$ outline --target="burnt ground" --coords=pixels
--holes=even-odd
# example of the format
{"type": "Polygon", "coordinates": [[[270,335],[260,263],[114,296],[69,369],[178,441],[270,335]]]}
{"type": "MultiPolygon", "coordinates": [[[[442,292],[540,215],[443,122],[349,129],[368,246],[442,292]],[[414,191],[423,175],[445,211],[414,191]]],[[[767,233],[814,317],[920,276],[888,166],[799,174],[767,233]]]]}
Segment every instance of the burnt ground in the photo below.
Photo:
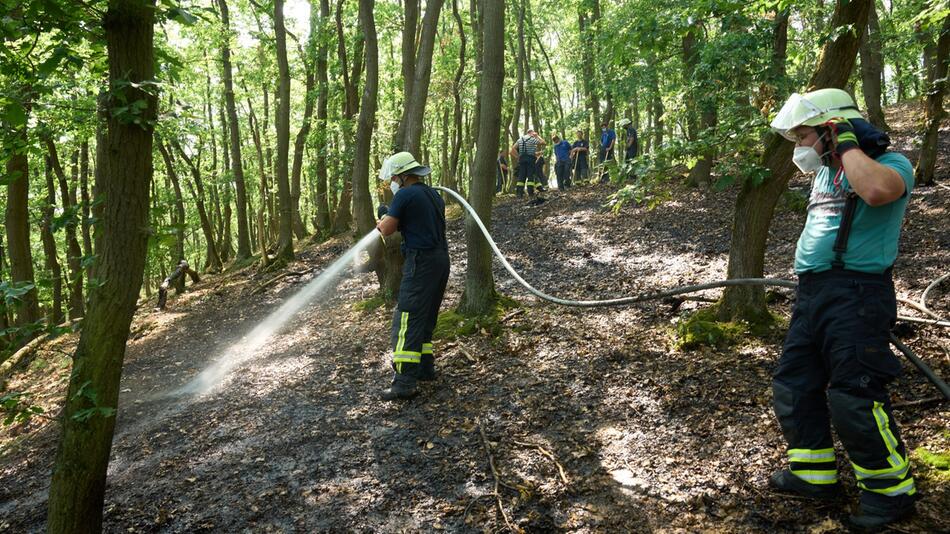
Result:
{"type": "MultiPolygon", "coordinates": [[[[389,308],[360,310],[354,305],[374,295],[374,275],[348,275],[333,294],[320,296],[214,390],[201,394],[174,394],[176,389],[227,353],[259,321],[339,256],[351,243],[341,239],[306,248],[289,270],[305,272],[261,288],[273,275],[246,271],[209,277],[170,303],[170,312],[157,314],[144,304],[135,319],[126,360],[104,512],[107,532],[505,531],[507,521],[524,531],[619,532],[838,532],[857,497],[845,455],[838,457],[849,500],[823,506],[768,491],[766,477],[784,464],[784,443],[771,410],[770,374],[779,355],[783,326],[763,338],[748,337],[733,347],[676,350],[673,326],[703,302],[654,302],[618,309],[569,309],[538,301],[515,284],[496,262],[496,286],[521,304],[503,314],[497,336],[489,328],[436,345],[441,377],[410,402],[389,405],[376,399],[390,377],[387,351],[389,308]]],[[[719,193],[672,187],[669,200],[652,210],[627,204],[616,216],[602,208],[611,187],[588,186],[562,194],[553,191],[539,208],[505,196],[492,214],[495,238],[524,277],[545,291],[564,297],[599,298],[724,278],[735,189],[719,193]]],[[[890,388],[923,497],[915,517],[894,527],[898,532],[931,532],[949,529],[950,477],[915,451],[950,451],[947,404],[916,370],[904,361],[905,373],[890,388]]],[[[0,432],[0,532],[43,531],[48,484],[59,429],[46,418],[0,432]]],[[[906,221],[895,275],[899,295],[917,300],[927,284],[950,267],[948,159],[940,159],[943,185],[915,190],[906,221]]],[[[63,339],[40,354],[6,385],[7,391],[31,390],[31,400],[56,415],[68,375],[69,339],[63,339]]],[[[804,220],[803,212],[779,206],[772,228],[765,275],[790,278],[794,245],[804,220]]],[[[950,379],[950,330],[916,325],[901,328],[902,338],[943,378],[950,379]]],[[[449,222],[453,272],[443,311],[458,304],[465,267],[463,223],[449,222]]],[[[936,288],[928,306],[950,316],[950,285],[936,288]]],[[[911,148],[905,136],[913,121],[892,119],[897,149],[911,148]]],[[[788,319],[791,300],[778,296],[771,310],[788,319]]],[[[792,188],[808,187],[800,178],[792,188]]]]}

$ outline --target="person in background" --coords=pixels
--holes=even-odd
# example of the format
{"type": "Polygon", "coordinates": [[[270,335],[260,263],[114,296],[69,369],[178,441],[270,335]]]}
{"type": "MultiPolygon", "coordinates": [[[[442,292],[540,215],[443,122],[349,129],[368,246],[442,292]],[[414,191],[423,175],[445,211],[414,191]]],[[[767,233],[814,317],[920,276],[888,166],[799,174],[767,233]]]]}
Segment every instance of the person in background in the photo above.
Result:
{"type": "Polygon", "coordinates": [[[638,153],[638,139],[637,132],[629,119],[625,118],[618,122],[618,126],[624,128],[625,136],[625,144],[624,165],[628,171],[628,178],[635,178],[635,174],[633,170],[633,165],[638,153]]]}
{"type": "Polygon", "coordinates": [[[537,172],[535,169],[536,153],[545,145],[545,141],[540,137],[535,130],[530,129],[511,146],[509,151],[512,157],[518,159],[516,190],[516,196],[521,198],[527,189],[528,196],[534,196],[535,182],[537,172]]]}
{"type": "Polygon", "coordinates": [[[570,155],[572,159],[573,173],[573,184],[581,183],[589,178],[589,143],[586,139],[584,130],[579,129],[577,132],[577,138],[571,146],[571,150],[570,155]]]}
{"type": "Polygon", "coordinates": [[[543,192],[547,190],[548,186],[548,177],[549,169],[546,156],[540,149],[537,153],[537,157],[535,161],[535,181],[537,192],[543,192]]]}
{"type": "Polygon", "coordinates": [[[604,121],[601,125],[601,132],[599,158],[600,170],[599,179],[600,183],[606,183],[610,181],[608,165],[614,161],[614,149],[617,137],[615,130],[609,128],[609,121],[604,121]]]}
{"type": "Polygon", "coordinates": [[[386,214],[378,221],[377,230],[385,237],[399,231],[403,238],[402,251],[405,259],[397,304],[394,311],[391,330],[393,379],[390,387],[382,393],[382,400],[409,399],[416,395],[417,381],[435,381],[436,375],[432,338],[449,275],[450,265],[446,236],[445,204],[440,195],[420,179],[431,173],[430,167],[420,165],[409,152],[400,152],[387,158],[382,167],[379,179],[390,183],[394,196],[386,214]]]}
{"type": "Polygon", "coordinates": [[[795,145],[792,161],[803,173],[815,173],[806,222],[795,249],[795,269],[799,280],[795,305],[781,357],[773,376],[773,406],[788,446],[788,468],[773,473],[768,482],[773,488],[810,498],[832,500],[841,494],[831,428],[833,424],[853,467],[860,494],[860,512],[848,518],[853,528],[875,532],[913,512],[917,491],[911,472],[908,451],[901,438],[886,385],[901,373],[901,365],[889,348],[890,331],[896,320],[896,299],[892,276],[902,221],[914,183],[913,168],[904,155],[888,151],[889,137],[864,120],[850,95],[841,89],[828,88],[790,96],[770,126],[795,145]]]}
{"type": "Polygon", "coordinates": [[[187,261],[182,259],[171,274],[163,280],[159,287],[159,296],[156,310],[164,311],[166,308],[168,290],[171,285],[186,274],[191,278],[193,283],[200,283],[200,277],[197,272],[191,269],[187,261]]]}
{"type": "Polygon", "coordinates": [[[558,190],[565,191],[570,187],[571,177],[571,154],[572,150],[571,145],[568,141],[560,139],[561,138],[555,134],[552,139],[555,158],[555,173],[558,190]]]}
{"type": "Polygon", "coordinates": [[[508,172],[508,162],[505,156],[505,151],[501,148],[498,155],[496,173],[496,193],[502,193],[508,172]]]}

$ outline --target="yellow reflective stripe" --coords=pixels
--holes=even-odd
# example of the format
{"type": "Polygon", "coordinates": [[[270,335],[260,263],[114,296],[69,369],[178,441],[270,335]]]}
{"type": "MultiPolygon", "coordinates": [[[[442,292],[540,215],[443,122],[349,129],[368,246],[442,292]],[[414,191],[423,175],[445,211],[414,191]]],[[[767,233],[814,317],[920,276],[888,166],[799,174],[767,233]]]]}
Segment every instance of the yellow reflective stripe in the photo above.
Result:
{"type": "Polygon", "coordinates": [[[395,348],[394,353],[398,354],[404,350],[405,341],[405,337],[408,325],[409,312],[401,312],[400,324],[400,328],[398,332],[397,343],[395,348]]]}
{"type": "Polygon", "coordinates": [[[831,484],[836,483],[838,479],[836,470],[791,470],[791,473],[805,481],[812,484],[831,484]]]}
{"type": "Polygon", "coordinates": [[[900,467],[905,461],[896,450],[898,443],[896,438],[889,428],[889,423],[887,415],[883,408],[883,403],[874,400],[872,414],[876,422],[880,433],[889,452],[888,461],[892,467],[900,467]]]}
{"type": "Polygon", "coordinates": [[[404,355],[396,355],[393,359],[394,363],[420,363],[421,358],[418,353],[414,356],[404,355]]]}
{"type": "Polygon", "coordinates": [[[886,488],[870,488],[863,482],[858,482],[858,486],[865,490],[889,496],[895,496],[905,494],[911,495],[915,493],[916,490],[913,478],[910,478],[896,485],[886,488]]]}
{"type": "Polygon", "coordinates": [[[887,478],[901,479],[905,476],[909,469],[909,463],[904,459],[902,465],[873,470],[863,468],[851,461],[857,480],[872,479],[889,479],[887,478]]]}
{"type": "Polygon", "coordinates": [[[432,343],[423,343],[422,350],[422,354],[432,354],[433,352],[433,347],[432,343]]]}
{"type": "Polygon", "coordinates": [[[833,448],[812,450],[810,449],[791,449],[788,451],[789,461],[791,462],[810,463],[820,463],[824,462],[835,461],[835,454],[833,448]]]}

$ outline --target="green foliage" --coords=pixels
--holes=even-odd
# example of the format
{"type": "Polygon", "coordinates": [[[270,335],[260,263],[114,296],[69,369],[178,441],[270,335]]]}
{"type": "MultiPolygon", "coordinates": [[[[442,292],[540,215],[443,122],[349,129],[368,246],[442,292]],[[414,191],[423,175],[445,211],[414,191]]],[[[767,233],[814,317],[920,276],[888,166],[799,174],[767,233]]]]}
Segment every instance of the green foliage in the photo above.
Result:
{"type": "Polygon", "coordinates": [[[809,202],[809,197],[800,191],[790,189],[785,191],[782,195],[781,200],[781,207],[785,210],[796,213],[805,213],[809,202]]]}
{"type": "Polygon", "coordinates": [[[944,483],[950,482],[950,451],[933,451],[924,447],[919,447],[913,451],[913,455],[917,463],[921,468],[915,475],[919,478],[932,478],[944,483]]]}
{"type": "Polygon", "coordinates": [[[676,348],[680,350],[689,350],[704,346],[724,347],[738,343],[748,332],[748,327],[742,323],[730,322],[718,322],[714,308],[706,308],[695,312],[680,320],[675,327],[676,348]]]}
{"type": "Polygon", "coordinates": [[[380,295],[375,296],[358,302],[353,305],[354,310],[366,312],[377,309],[386,305],[387,299],[380,295]]]}
{"type": "Polygon", "coordinates": [[[110,407],[100,406],[98,402],[98,393],[91,385],[91,381],[85,381],[79,388],[73,397],[73,401],[82,399],[93,406],[77,410],[72,416],[72,419],[78,422],[84,422],[94,417],[98,416],[106,418],[114,416],[116,412],[115,408],[110,407]]]}
{"type": "Polygon", "coordinates": [[[446,341],[454,340],[460,337],[469,336],[479,332],[486,333],[493,338],[500,336],[504,328],[500,321],[506,311],[521,306],[515,299],[499,294],[494,307],[492,311],[486,315],[470,317],[462,315],[455,310],[450,310],[440,313],[433,335],[434,339],[446,341]]]}
{"type": "Polygon", "coordinates": [[[4,413],[3,426],[9,426],[13,424],[27,423],[33,416],[45,413],[41,407],[28,404],[23,400],[28,394],[25,392],[11,392],[0,396],[0,410],[4,413]]]}

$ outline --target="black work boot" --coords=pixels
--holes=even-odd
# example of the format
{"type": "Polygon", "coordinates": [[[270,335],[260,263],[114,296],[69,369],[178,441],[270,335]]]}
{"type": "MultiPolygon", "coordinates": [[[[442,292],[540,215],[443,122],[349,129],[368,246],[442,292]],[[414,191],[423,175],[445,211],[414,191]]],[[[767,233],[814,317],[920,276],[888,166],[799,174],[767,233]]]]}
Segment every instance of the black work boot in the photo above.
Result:
{"type": "Polygon", "coordinates": [[[915,510],[916,495],[902,495],[891,497],[871,493],[866,491],[862,493],[859,513],[849,517],[848,524],[852,529],[863,532],[878,532],[881,528],[911,515],[915,510]]]}
{"type": "Polygon", "coordinates": [[[436,378],[436,372],[434,362],[434,356],[431,354],[422,354],[421,357],[418,380],[423,381],[434,381],[436,378]]]}
{"type": "Polygon", "coordinates": [[[828,484],[823,485],[811,484],[794,475],[790,470],[786,469],[772,473],[769,479],[769,487],[782,492],[793,493],[804,497],[822,500],[835,500],[839,498],[841,489],[840,483],[828,484]]]}
{"type": "MultiPolygon", "coordinates": [[[[392,401],[393,400],[405,400],[413,398],[417,392],[416,388],[417,378],[415,375],[419,369],[414,369],[410,372],[404,367],[408,364],[403,364],[404,368],[402,373],[395,371],[391,386],[385,390],[381,395],[382,400],[392,401]]],[[[417,367],[414,363],[412,367],[417,367]]]]}

